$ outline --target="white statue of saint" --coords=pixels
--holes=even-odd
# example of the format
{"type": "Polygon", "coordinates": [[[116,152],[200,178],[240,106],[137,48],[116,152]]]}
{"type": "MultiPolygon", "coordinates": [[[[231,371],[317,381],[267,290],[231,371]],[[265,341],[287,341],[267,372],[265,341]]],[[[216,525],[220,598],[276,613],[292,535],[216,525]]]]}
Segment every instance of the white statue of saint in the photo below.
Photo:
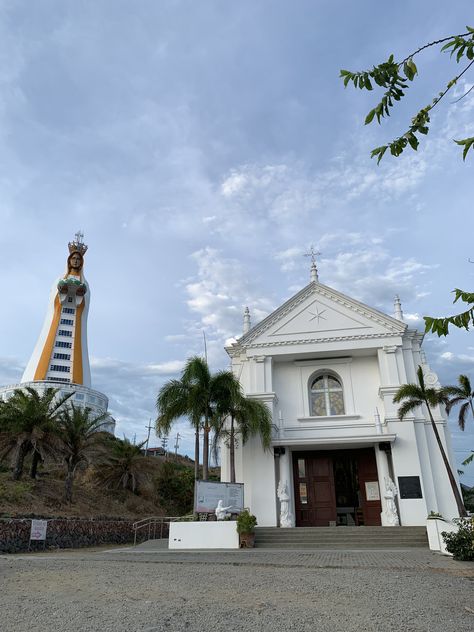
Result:
{"type": "Polygon", "coordinates": [[[386,526],[398,526],[400,525],[398,513],[396,504],[395,499],[398,494],[398,490],[393,480],[389,477],[385,477],[385,490],[384,495],[385,503],[386,507],[384,513],[385,520],[384,521],[386,526]]]}
{"type": "Polygon", "coordinates": [[[232,506],[224,507],[223,506],[223,500],[219,500],[217,506],[215,510],[215,514],[217,518],[218,521],[222,521],[226,519],[226,517],[230,515],[231,514],[227,511],[232,508],[232,506]]]}
{"type": "Polygon", "coordinates": [[[292,521],[292,516],[289,510],[289,505],[290,497],[288,493],[288,489],[286,481],[280,480],[277,490],[277,494],[280,502],[280,527],[285,528],[289,528],[293,526],[292,521]]]}

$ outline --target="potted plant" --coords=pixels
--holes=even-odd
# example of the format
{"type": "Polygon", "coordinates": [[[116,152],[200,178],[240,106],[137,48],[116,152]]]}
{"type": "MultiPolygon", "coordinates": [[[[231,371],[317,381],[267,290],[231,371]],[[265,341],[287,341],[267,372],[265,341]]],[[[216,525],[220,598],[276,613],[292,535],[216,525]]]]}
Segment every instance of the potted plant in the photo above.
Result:
{"type": "Polygon", "coordinates": [[[257,524],[257,518],[246,508],[237,516],[237,530],[239,537],[240,548],[253,548],[255,543],[255,528],[257,524]]]}

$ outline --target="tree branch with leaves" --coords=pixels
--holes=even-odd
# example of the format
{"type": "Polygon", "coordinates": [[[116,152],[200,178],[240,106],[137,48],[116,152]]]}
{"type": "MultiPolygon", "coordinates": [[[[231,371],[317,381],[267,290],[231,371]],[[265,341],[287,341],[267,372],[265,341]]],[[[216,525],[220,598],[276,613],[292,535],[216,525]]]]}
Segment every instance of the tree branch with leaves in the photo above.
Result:
{"type": "Polygon", "coordinates": [[[468,330],[470,326],[474,326],[474,293],[466,292],[456,288],[454,291],[455,296],[454,303],[460,300],[468,306],[468,309],[458,314],[452,316],[436,318],[427,316],[423,317],[425,322],[425,329],[426,333],[436,333],[439,337],[448,335],[450,325],[468,330]]]}
{"type": "MultiPolygon", "coordinates": [[[[468,62],[461,72],[454,76],[430,103],[416,113],[406,131],[392,141],[373,149],[371,153],[372,158],[376,157],[378,165],[388,149],[393,157],[399,157],[408,146],[417,151],[419,144],[419,135],[425,135],[429,134],[430,116],[432,111],[460,79],[474,64],[474,28],[467,26],[467,33],[449,36],[426,44],[415,51],[399,62],[395,61],[394,55],[390,55],[389,59],[367,71],[352,72],[348,70],[340,70],[340,76],[343,80],[345,88],[351,82],[355,88],[373,91],[373,83],[385,90],[380,102],[368,113],[365,119],[365,125],[370,124],[375,118],[380,125],[383,118],[390,116],[391,110],[395,104],[405,97],[410,84],[418,74],[418,70],[413,58],[428,48],[443,44],[439,52],[448,51],[458,64],[465,58],[468,62]]],[[[470,149],[474,147],[474,137],[470,137],[453,141],[463,148],[463,159],[464,161],[470,149]]]]}

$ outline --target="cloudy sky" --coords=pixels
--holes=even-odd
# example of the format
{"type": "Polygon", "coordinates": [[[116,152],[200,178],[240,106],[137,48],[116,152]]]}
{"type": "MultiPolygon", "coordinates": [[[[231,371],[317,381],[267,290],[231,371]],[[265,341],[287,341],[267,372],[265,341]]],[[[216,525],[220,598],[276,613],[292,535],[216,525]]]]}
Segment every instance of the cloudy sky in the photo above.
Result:
{"type": "MultiPolygon", "coordinates": [[[[178,373],[186,356],[202,352],[202,330],[206,330],[210,363],[215,370],[228,366],[223,341],[240,333],[244,305],[250,306],[254,324],[309,281],[308,260],[302,256],[312,243],[320,249],[320,281],[391,313],[394,293],[399,293],[411,324],[419,324],[420,315],[451,313],[452,288],[474,289],[472,194],[474,155],[463,163],[453,139],[474,134],[474,92],[454,103],[474,82],[472,71],[432,115],[432,132],[419,149],[396,160],[387,156],[379,167],[369,157],[370,149],[404,132],[412,114],[431,100],[459,68],[446,56],[430,50],[418,58],[419,76],[407,101],[381,126],[363,127],[364,117],[377,101],[377,94],[345,89],[338,77],[340,68],[365,69],[386,59],[390,53],[401,59],[424,43],[457,32],[474,23],[471,1],[451,3],[449,14],[443,1],[383,3],[373,0],[339,3],[322,0],[201,0],[94,0],[0,0],[0,279],[2,290],[0,317],[0,384],[15,383],[20,377],[41,328],[52,281],[63,272],[67,242],[80,227],[89,243],[85,271],[92,290],[89,332],[93,386],[109,395],[118,433],[144,438],[159,385],[178,373]]],[[[426,339],[428,358],[443,382],[454,382],[461,371],[474,376],[474,333],[457,332],[444,340],[426,339]]],[[[467,433],[454,433],[458,461],[474,447],[474,422],[467,433]]],[[[180,451],[192,451],[192,435],[183,424],[180,451]]],[[[473,466],[462,480],[474,485],[473,466]]]]}

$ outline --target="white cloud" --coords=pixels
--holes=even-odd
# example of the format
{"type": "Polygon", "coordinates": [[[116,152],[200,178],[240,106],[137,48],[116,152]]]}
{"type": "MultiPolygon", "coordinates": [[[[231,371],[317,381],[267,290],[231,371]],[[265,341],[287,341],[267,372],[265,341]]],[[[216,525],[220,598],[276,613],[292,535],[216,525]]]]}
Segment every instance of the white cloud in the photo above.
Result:
{"type": "Polygon", "coordinates": [[[301,258],[304,254],[302,247],[291,247],[274,255],[274,257],[277,261],[281,262],[280,268],[283,272],[287,272],[296,269],[298,260],[301,262],[301,258]]]}
{"type": "Polygon", "coordinates": [[[193,253],[192,257],[197,265],[197,274],[184,285],[187,296],[187,303],[190,310],[198,316],[199,320],[191,325],[194,329],[202,329],[206,332],[209,348],[223,359],[222,350],[226,339],[241,335],[244,307],[249,306],[254,323],[260,320],[272,310],[273,306],[268,299],[262,296],[255,284],[249,271],[244,264],[232,258],[223,256],[219,250],[208,247],[193,253]]]}
{"type": "Polygon", "coordinates": [[[425,276],[437,266],[421,263],[414,258],[404,259],[391,255],[390,250],[379,245],[370,248],[354,247],[349,250],[340,252],[330,258],[322,258],[320,266],[320,277],[322,281],[339,289],[354,297],[366,302],[380,306],[384,306],[391,314],[394,296],[398,294],[402,300],[402,304],[415,299],[418,287],[423,283],[423,288],[426,283],[425,276]]]}
{"type": "Polygon", "coordinates": [[[461,353],[460,354],[456,354],[452,352],[445,352],[440,354],[440,358],[449,362],[455,362],[462,365],[470,365],[474,364],[474,355],[470,355],[461,353]]]}
{"type": "Polygon", "coordinates": [[[417,313],[409,313],[405,312],[404,315],[404,320],[411,325],[417,325],[421,324],[423,320],[421,315],[417,313]]]}

